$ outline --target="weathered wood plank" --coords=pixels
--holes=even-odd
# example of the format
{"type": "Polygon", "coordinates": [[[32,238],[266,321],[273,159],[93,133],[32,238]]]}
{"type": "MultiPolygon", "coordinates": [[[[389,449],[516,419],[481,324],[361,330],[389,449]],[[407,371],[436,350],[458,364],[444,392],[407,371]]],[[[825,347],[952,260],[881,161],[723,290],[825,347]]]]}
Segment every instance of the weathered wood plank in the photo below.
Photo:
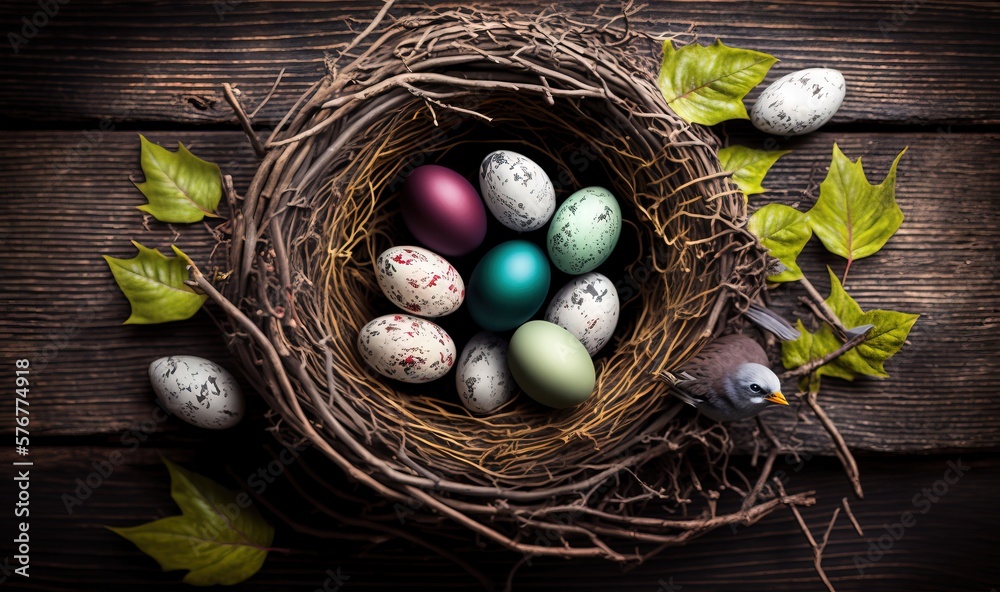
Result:
{"type": "MultiPolygon", "coordinates": [[[[268,457],[242,434],[235,438],[207,436],[186,444],[147,443],[132,452],[129,447],[35,447],[31,487],[31,577],[8,576],[8,589],[48,591],[76,589],[178,591],[183,571],[162,572],[153,560],[103,526],[133,526],[177,513],[169,494],[169,477],[159,458],[161,454],[237,489],[240,484],[226,473],[244,477],[267,465],[268,457]],[[62,495],[76,496],[77,479],[85,480],[113,451],[122,453],[122,461],[107,478],[90,478],[98,486],[67,514],[62,495]]],[[[991,590],[1000,574],[991,553],[1000,523],[993,506],[1000,481],[1000,464],[995,458],[958,456],[902,459],[866,459],[860,464],[869,496],[850,502],[865,535],[859,538],[842,512],[832,531],[823,564],[839,591],[894,592],[898,591],[991,590]],[[887,534],[883,526],[900,523],[906,511],[914,515],[879,559],[867,564],[869,548],[887,534]],[[969,469],[956,482],[948,464],[957,462],[969,469]]],[[[820,591],[824,589],[813,570],[811,553],[790,512],[778,511],[754,526],[719,530],[682,548],[671,549],[627,573],[609,562],[535,559],[517,572],[514,589],[528,591],[558,589],[644,591],[668,589],[698,592],[724,590],[820,591]]],[[[321,590],[329,570],[349,577],[343,589],[384,590],[415,587],[439,590],[480,590],[473,579],[454,565],[408,542],[390,541],[374,548],[364,542],[324,540],[298,535],[265,511],[265,517],[278,527],[274,546],[293,550],[291,554],[271,552],[259,574],[231,590],[321,590]]],[[[800,470],[782,464],[788,491],[818,490],[818,505],[802,512],[817,539],[848,489],[837,462],[818,458],[805,461],[800,470]]],[[[521,557],[490,547],[475,549],[468,540],[443,541],[501,587],[511,565],[521,557]]],[[[264,497],[297,519],[317,528],[337,528],[318,514],[311,514],[282,474],[263,490],[264,497]]],[[[0,497],[15,499],[15,481],[0,478],[0,497]]],[[[13,555],[10,541],[0,544],[0,560],[13,555]]],[[[11,450],[0,447],[0,465],[9,467],[11,450]]],[[[5,532],[14,532],[13,517],[4,517],[5,532]]],[[[286,469],[302,480],[301,469],[294,463],[286,469]]],[[[350,512],[350,503],[342,502],[339,510],[350,512]]]]}
{"type": "MultiPolygon", "coordinates": [[[[64,121],[122,120],[215,123],[235,121],[221,94],[221,82],[238,83],[251,107],[262,99],[283,67],[287,71],[280,90],[258,118],[263,125],[276,122],[305,88],[322,75],[324,52],[336,53],[353,35],[347,26],[359,31],[382,3],[358,0],[267,3],[235,0],[141,4],[117,1],[68,3],[16,51],[5,43],[0,70],[0,111],[10,117],[7,126],[21,126],[24,119],[64,121]]],[[[848,97],[834,122],[925,123],[1000,123],[1000,106],[991,92],[1000,78],[1000,65],[996,60],[1000,14],[994,2],[886,1],[849,4],[813,0],[759,4],[737,1],[652,3],[632,19],[633,26],[655,31],[683,31],[690,26],[704,41],[719,36],[731,45],[766,51],[782,59],[766,82],[795,69],[822,65],[840,69],[848,80],[848,97]]],[[[17,34],[40,8],[35,0],[19,0],[0,5],[0,30],[17,34]]],[[[560,9],[592,13],[597,2],[560,3],[560,9]]],[[[528,11],[538,10],[538,2],[511,0],[503,6],[528,11]]],[[[401,4],[395,12],[402,15],[417,4],[401,4]]]]}
{"type": "MultiPolygon", "coordinates": [[[[997,251],[1000,240],[1000,216],[990,198],[1000,181],[1000,141],[995,134],[879,134],[849,135],[817,134],[783,144],[795,150],[778,162],[766,182],[772,193],[752,199],[755,207],[773,200],[811,206],[816,184],[823,178],[835,140],[850,157],[864,156],[871,180],[881,180],[897,150],[911,146],[900,167],[897,196],[906,217],[903,227],[880,254],[854,263],[847,287],[864,308],[886,308],[922,314],[906,346],[887,366],[892,379],[843,382],[827,378],[821,398],[851,445],[866,451],[918,451],[994,447],[1000,444],[1000,400],[993,395],[1000,376],[996,362],[1000,341],[996,328],[1000,303],[997,251]]],[[[152,359],[170,353],[192,353],[231,364],[220,337],[204,312],[186,323],[143,327],[119,325],[129,312],[100,255],[132,256],[131,238],[159,248],[170,245],[171,229],[152,220],[147,231],[135,206],[145,202],[128,177],[139,178],[137,137],[132,133],[105,133],[98,146],[75,162],[66,163],[67,134],[56,132],[9,133],[0,153],[0,172],[7,181],[7,197],[0,205],[0,231],[7,255],[0,259],[0,305],[5,313],[0,321],[0,357],[31,355],[38,362],[55,355],[45,368],[34,374],[34,429],[47,435],[117,433],[150,415],[152,395],[144,369],[152,359]]],[[[219,162],[245,188],[253,168],[252,151],[238,132],[149,133],[150,138],[168,146],[182,138],[197,154],[219,162]]],[[[844,261],[825,255],[815,239],[800,259],[807,274],[822,291],[827,290],[826,263],[842,274],[844,261]]],[[[178,227],[177,243],[199,262],[206,261],[215,241],[203,226],[178,227]]],[[[827,439],[818,426],[799,422],[795,431],[807,450],[826,450],[827,439]]],[[[801,288],[783,288],[775,296],[790,316],[805,312],[793,305],[801,288]]],[[[768,415],[788,430],[795,415],[785,410],[771,410],[768,415]]],[[[762,140],[744,136],[744,143],[762,140]]]]}

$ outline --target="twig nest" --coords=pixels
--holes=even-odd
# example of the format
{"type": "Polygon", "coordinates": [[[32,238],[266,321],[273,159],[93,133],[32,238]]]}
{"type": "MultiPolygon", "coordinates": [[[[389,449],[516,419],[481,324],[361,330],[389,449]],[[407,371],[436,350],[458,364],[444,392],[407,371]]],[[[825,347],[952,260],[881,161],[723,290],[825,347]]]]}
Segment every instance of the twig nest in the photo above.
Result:
{"type": "MultiPolygon", "coordinates": [[[[383,516],[399,503],[415,509],[406,526],[447,520],[481,538],[525,554],[641,561],[654,549],[684,542],[717,526],[758,518],[780,502],[751,503],[748,513],[719,514],[715,499],[730,488],[725,466],[729,443],[726,428],[692,421],[655,377],[687,360],[764,286],[766,253],[742,226],[746,213],[743,196],[720,169],[711,130],[686,124],[670,111],[654,82],[662,40],[630,29],[620,14],[579,18],[551,12],[530,16],[507,10],[430,10],[374,27],[301,99],[276,132],[244,200],[236,200],[225,292],[234,346],[243,367],[285,426],[310,441],[341,469],[385,499],[368,510],[383,516]],[[587,216],[578,220],[599,232],[598,251],[582,256],[586,243],[565,252],[567,274],[584,274],[608,257],[601,270],[617,290],[621,306],[613,338],[594,357],[563,327],[537,320],[576,345],[531,353],[515,339],[518,361],[512,375],[546,405],[522,396],[491,409],[506,398],[509,381],[499,368],[491,368],[497,396],[480,399],[479,384],[456,379],[410,385],[399,380],[445,374],[455,362],[454,343],[442,344],[429,321],[401,313],[370,327],[369,321],[393,306],[381,293],[376,261],[388,248],[409,244],[425,222],[427,235],[448,238],[430,213],[443,204],[413,204],[413,174],[421,166],[442,165],[474,173],[487,154],[500,149],[524,154],[548,172],[558,203],[585,186],[587,216]],[[386,338],[389,323],[404,324],[422,353],[419,359],[379,360],[380,371],[372,371],[355,346],[386,338]],[[573,356],[583,370],[564,373],[568,392],[555,393],[553,385],[530,382],[531,366],[544,358],[556,365],[573,356]],[[648,520],[653,506],[675,513],[672,521],[648,520]],[[558,393],[577,403],[558,410],[558,393]]],[[[451,260],[453,253],[492,249],[497,236],[482,244],[477,230],[448,249],[425,246],[451,260]]],[[[461,342],[472,337],[470,318],[461,311],[434,320],[461,342]]],[[[480,216],[468,199],[448,223],[480,216]]],[[[477,278],[467,278],[466,302],[472,310],[477,278]]],[[[543,313],[547,284],[538,303],[521,322],[543,313]]],[[[573,276],[545,280],[562,287],[573,276]]],[[[467,379],[471,366],[458,362],[467,379]]]]}

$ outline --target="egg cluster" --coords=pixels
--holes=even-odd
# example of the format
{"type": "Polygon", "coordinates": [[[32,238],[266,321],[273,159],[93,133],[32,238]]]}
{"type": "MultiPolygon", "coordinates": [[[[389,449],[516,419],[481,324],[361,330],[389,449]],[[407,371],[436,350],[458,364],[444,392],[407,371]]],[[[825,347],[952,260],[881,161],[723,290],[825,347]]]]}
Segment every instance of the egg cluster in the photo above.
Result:
{"type": "Polygon", "coordinates": [[[373,319],[358,334],[358,349],[365,362],[383,376],[409,383],[424,383],[445,377],[454,366],[456,386],[461,402],[473,413],[491,413],[512,399],[519,388],[536,401],[554,408],[567,408],[585,401],[595,389],[596,373],[592,357],[609,342],[619,319],[620,303],[612,280],[595,270],[611,256],[621,234],[622,218],[618,202],[609,190],[596,186],[581,188],[556,207],[555,189],[546,172],[533,160],[507,149],[489,153],[479,166],[479,191],[461,174],[439,165],[424,165],[413,170],[406,179],[401,204],[402,217],[411,234],[423,246],[394,246],[381,253],[375,260],[376,280],[387,299],[402,311],[373,319]],[[447,257],[464,257],[482,247],[488,231],[487,209],[496,221],[524,237],[499,243],[480,257],[466,283],[447,257]],[[452,336],[430,319],[455,313],[463,304],[480,331],[467,342],[458,357],[452,336]],[[551,266],[574,277],[555,293],[544,312],[544,320],[532,320],[544,307],[552,277],[551,266]],[[543,249],[526,235],[547,228],[543,249]]]}

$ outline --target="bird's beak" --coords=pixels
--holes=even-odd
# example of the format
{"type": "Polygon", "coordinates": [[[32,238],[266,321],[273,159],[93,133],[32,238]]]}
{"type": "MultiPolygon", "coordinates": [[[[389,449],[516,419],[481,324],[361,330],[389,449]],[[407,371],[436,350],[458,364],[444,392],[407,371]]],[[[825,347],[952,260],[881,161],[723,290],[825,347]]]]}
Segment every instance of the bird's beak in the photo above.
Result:
{"type": "Polygon", "coordinates": [[[775,404],[784,405],[788,405],[787,400],[781,392],[776,391],[769,396],[764,399],[775,404]]]}

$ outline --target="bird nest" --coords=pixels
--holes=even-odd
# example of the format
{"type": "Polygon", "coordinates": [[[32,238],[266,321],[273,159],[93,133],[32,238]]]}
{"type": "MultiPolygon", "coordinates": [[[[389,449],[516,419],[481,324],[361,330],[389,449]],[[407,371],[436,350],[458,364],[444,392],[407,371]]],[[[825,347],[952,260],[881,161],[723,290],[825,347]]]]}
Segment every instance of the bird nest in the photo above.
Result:
{"type": "Polygon", "coordinates": [[[428,11],[386,20],[388,4],[377,20],[327,66],[329,71],[294,106],[260,150],[262,162],[244,198],[230,192],[234,214],[228,257],[231,273],[214,288],[202,277],[198,280],[223,306],[236,352],[248,376],[286,427],[309,441],[344,472],[395,506],[407,508],[407,525],[452,520],[485,539],[525,554],[639,560],[665,545],[680,544],[721,525],[753,522],[782,503],[807,501],[793,496],[758,502],[747,479],[730,481],[730,440],[726,426],[699,421],[671,396],[657,376],[682,364],[748,305],[763,286],[767,261],[762,247],[745,229],[745,197],[719,168],[717,138],[706,128],[687,124],[669,110],[653,79],[664,38],[629,29],[628,15],[576,17],[559,14],[463,9],[428,11]],[[597,388],[585,403],[565,411],[544,408],[522,395],[493,415],[475,416],[459,404],[452,379],[417,386],[393,382],[368,369],[355,347],[360,328],[391,309],[378,288],[373,261],[385,247],[408,243],[398,209],[401,180],[417,165],[435,162],[471,170],[492,149],[521,147],[535,155],[551,176],[561,199],[588,181],[608,187],[620,201],[625,223],[614,267],[623,311],[612,343],[596,357],[597,388]],[[747,498],[727,514],[717,500],[728,489],[747,498]]]}

